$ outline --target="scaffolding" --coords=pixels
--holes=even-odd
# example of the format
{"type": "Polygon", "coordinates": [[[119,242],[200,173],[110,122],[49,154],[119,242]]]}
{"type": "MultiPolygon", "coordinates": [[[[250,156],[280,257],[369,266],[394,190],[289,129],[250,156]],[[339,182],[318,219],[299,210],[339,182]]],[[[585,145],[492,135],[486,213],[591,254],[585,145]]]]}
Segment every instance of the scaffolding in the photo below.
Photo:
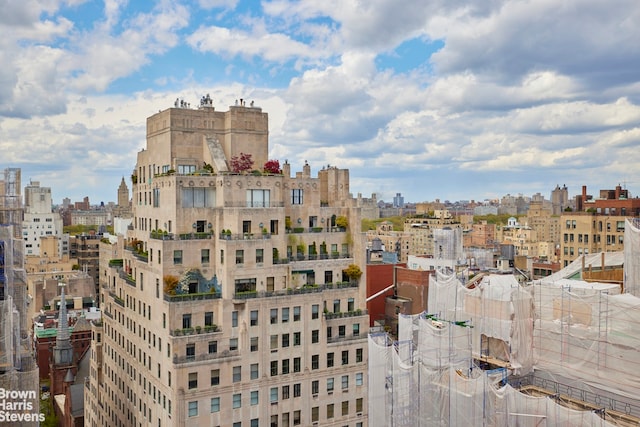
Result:
{"type": "MultiPolygon", "coordinates": [[[[23,216],[20,191],[20,169],[10,168],[4,170],[4,180],[0,180],[0,388],[15,391],[33,391],[37,393],[39,389],[39,378],[28,328],[27,307],[28,299],[26,274],[24,267],[22,231],[21,224],[23,216]]],[[[32,406],[29,412],[35,413],[39,412],[39,399],[30,400],[32,406]]],[[[18,426],[36,426],[38,422],[23,421],[12,424],[18,426]]]]}
{"type": "Polygon", "coordinates": [[[624,235],[624,292],[629,293],[640,298],[640,260],[638,256],[640,253],[640,218],[627,218],[625,226],[624,235]]]}
{"type": "Polygon", "coordinates": [[[453,276],[438,273],[431,278],[428,312],[415,316],[399,316],[398,341],[392,342],[386,334],[369,335],[369,426],[627,426],[640,424],[640,407],[637,403],[637,391],[640,386],[640,313],[640,299],[628,294],[620,294],[618,285],[572,281],[539,281],[527,287],[520,286],[512,275],[487,275],[467,289],[453,276]]]}

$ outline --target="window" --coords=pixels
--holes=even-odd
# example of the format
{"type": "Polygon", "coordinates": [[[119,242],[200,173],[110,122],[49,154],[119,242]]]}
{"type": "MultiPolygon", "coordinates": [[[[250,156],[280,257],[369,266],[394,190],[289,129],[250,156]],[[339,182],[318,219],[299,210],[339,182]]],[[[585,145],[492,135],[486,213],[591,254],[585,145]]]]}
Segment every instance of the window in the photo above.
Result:
{"type": "Polygon", "coordinates": [[[311,418],[312,416],[312,422],[317,422],[319,419],[319,407],[312,407],[311,418]]]}
{"type": "Polygon", "coordinates": [[[330,340],[332,337],[332,327],[328,326],[326,330],[327,332],[327,340],[330,340]]]}
{"type": "Polygon", "coordinates": [[[188,403],[188,416],[190,417],[194,417],[198,416],[198,402],[196,401],[192,401],[188,403]]]}
{"type": "Polygon", "coordinates": [[[192,344],[187,344],[186,349],[186,355],[187,359],[191,359],[190,360],[195,358],[195,344],[191,343],[192,344]]]}
{"type": "Polygon", "coordinates": [[[319,382],[318,380],[314,380],[313,382],[312,380],[312,394],[318,394],[319,392],[319,382]]]}
{"type": "Polygon", "coordinates": [[[348,298],[348,307],[347,311],[351,312],[354,311],[354,298],[348,298]]]}
{"type": "Polygon", "coordinates": [[[231,338],[229,342],[229,347],[230,351],[234,351],[238,349],[238,338],[231,338]]]}
{"type": "Polygon", "coordinates": [[[212,326],[213,324],[213,312],[205,312],[204,317],[204,325],[207,326],[212,326]]]}
{"type": "Polygon", "coordinates": [[[251,391],[250,396],[250,404],[253,405],[258,405],[259,403],[259,392],[257,391],[251,391]]]}
{"type": "Polygon", "coordinates": [[[284,375],[288,374],[290,369],[289,366],[289,359],[285,359],[283,360],[282,361],[282,368],[281,373],[284,375]]]}
{"type": "Polygon", "coordinates": [[[290,397],[290,386],[288,385],[284,385],[286,386],[282,386],[282,398],[283,400],[291,398],[290,397]]]}
{"type": "Polygon", "coordinates": [[[334,388],[334,378],[327,378],[327,392],[333,392],[334,388]]]}
{"type": "Polygon", "coordinates": [[[183,329],[186,329],[191,328],[191,314],[183,314],[182,321],[182,325],[183,329]]]}
{"type": "Polygon", "coordinates": [[[220,398],[218,397],[214,397],[216,398],[211,398],[210,405],[210,412],[212,413],[219,412],[220,410],[220,398]]]}
{"type": "Polygon", "coordinates": [[[301,384],[299,383],[297,383],[293,385],[293,397],[300,397],[301,395],[301,384]]]}
{"type": "Polygon", "coordinates": [[[272,324],[276,324],[278,319],[278,309],[271,309],[270,312],[270,323],[272,324]]]}
{"type": "Polygon", "coordinates": [[[334,417],[334,404],[328,404],[327,407],[327,418],[330,419],[334,417]]]}
{"type": "Polygon", "coordinates": [[[233,378],[232,378],[234,383],[236,382],[240,382],[241,380],[241,366],[234,366],[233,369],[233,378]]]}
{"type": "Polygon", "coordinates": [[[215,190],[211,188],[185,187],[181,188],[182,206],[183,208],[200,207],[214,207],[215,203],[215,190]]]}
{"type": "Polygon", "coordinates": [[[232,327],[238,327],[238,311],[232,311],[232,327]]]}
{"type": "Polygon", "coordinates": [[[311,360],[312,370],[320,369],[319,368],[319,355],[312,355],[312,362],[311,360]]]}
{"type": "Polygon", "coordinates": [[[277,387],[274,387],[270,388],[270,401],[271,403],[275,403],[278,402],[278,389],[277,387]]]}
{"type": "Polygon", "coordinates": [[[339,299],[335,299],[333,303],[333,312],[335,313],[339,313],[340,311],[340,301],[339,299]]]}
{"type": "Polygon", "coordinates": [[[319,317],[319,306],[318,304],[314,304],[313,306],[312,304],[312,319],[318,319],[319,317]]]}
{"type": "Polygon", "coordinates": [[[244,264],[244,251],[240,249],[238,250],[236,250],[236,264],[244,264]]]}
{"type": "Polygon", "coordinates": [[[272,376],[276,376],[278,373],[278,361],[271,361],[270,364],[270,375],[272,376]]]}
{"type": "Polygon", "coordinates": [[[259,375],[259,365],[256,363],[250,365],[250,377],[253,381],[253,379],[258,379],[259,375]]]}
{"type": "Polygon", "coordinates": [[[357,350],[356,348],[356,363],[359,363],[363,361],[363,350],[362,348],[358,348],[357,350]]]}
{"type": "Polygon", "coordinates": [[[343,375],[341,379],[342,389],[347,389],[349,384],[349,376],[347,375],[343,375]]]}
{"type": "Polygon", "coordinates": [[[344,325],[340,325],[339,328],[339,337],[344,337],[346,334],[346,326],[344,325]]]}
{"type": "MultiPolygon", "coordinates": [[[[289,421],[289,414],[288,412],[282,414],[282,427],[288,427],[290,426],[289,421]]],[[[272,421],[271,425],[272,427],[276,427],[277,425],[277,415],[272,415],[272,421]],[[275,417],[275,424],[273,418],[273,417],[275,417]]]]}
{"type": "Polygon", "coordinates": [[[298,346],[301,345],[301,333],[299,332],[294,332],[293,336],[294,340],[293,344],[294,346],[298,346]]]}
{"type": "Polygon", "coordinates": [[[238,394],[233,394],[232,403],[233,401],[233,407],[234,409],[242,407],[241,406],[241,393],[236,393],[238,394]]]}
{"type": "Polygon", "coordinates": [[[362,386],[363,384],[363,373],[356,373],[355,376],[356,386],[362,386]]]}
{"type": "Polygon", "coordinates": [[[257,418],[253,418],[255,419],[251,419],[250,423],[250,427],[259,427],[259,419],[257,418]]]}
{"type": "Polygon", "coordinates": [[[208,264],[210,261],[210,253],[209,249],[201,249],[201,263],[204,264],[208,264]]]}
{"type": "Polygon", "coordinates": [[[342,365],[346,365],[348,364],[349,356],[349,352],[348,350],[344,350],[343,352],[342,350],[342,365]]]}
{"type": "Polygon", "coordinates": [[[182,250],[174,250],[173,253],[173,261],[174,265],[181,265],[183,260],[182,255],[182,250]]]}
{"type": "Polygon", "coordinates": [[[312,330],[312,343],[318,343],[319,341],[319,330],[312,330]]]}
{"type": "Polygon", "coordinates": [[[211,386],[214,386],[219,385],[220,381],[220,370],[218,369],[214,369],[210,371],[210,382],[211,386]]]}
{"type": "Polygon", "coordinates": [[[256,249],[256,263],[258,264],[262,264],[264,261],[264,250],[262,249],[256,249]]]}
{"type": "Polygon", "coordinates": [[[188,389],[196,389],[198,383],[197,372],[193,372],[188,374],[188,389]]]}
{"type": "Polygon", "coordinates": [[[277,349],[278,347],[278,335],[276,334],[274,334],[270,336],[270,349],[277,349]]]}
{"type": "Polygon", "coordinates": [[[359,336],[359,323],[355,323],[352,325],[352,329],[353,335],[354,337],[359,336]]]}
{"type": "Polygon", "coordinates": [[[298,205],[303,204],[303,189],[292,189],[291,196],[291,204],[294,205],[298,205]]]}
{"type": "Polygon", "coordinates": [[[333,367],[334,365],[334,353],[332,352],[328,353],[327,354],[327,367],[333,367]]]}
{"type": "Polygon", "coordinates": [[[270,190],[256,190],[248,189],[246,195],[246,199],[247,207],[270,207],[270,190]]]}
{"type": "Polygon", "coordinates": [[[342,404],[342,415],[344,416],[348,415],[349,411],[349,401],[343,401],[342,404]]]}
{"type": "Polygon", "coordinates": [[[289,309],[287,306],[286,308],[282,308],[282,323],[286,323],[289,322],[289,309]]]}
{"type": "Polygon", "coordinates": [[[282,347],[284,348],[289,347],[290,336],[288,333],[282,335],[282,347]]]}
{"type": "Polygon", "coordinates": [[[209,354],[213,354],[217,353],[217,341],[210,341],[208,344],[208,352],[209,354]]]}
{"type": "Polygon", "coordinates": [[[192,173],[195,173],[196,169],[196,166],[194,165],[178,165],[178,174],[184,175],[192,173]]]}
{"type": "Polygon", "coordinates": [[[293,310],[294,316],[293,320],[296,321],[300,321],[301,317],[301,307],[299,306],[294,306],[293,310]]]}
{"type": "Polygon", "coordinates": [[[259,346],[258,345],[258,337],[251,337],[250,342],[250,351],[253,352],[258,351],[259,346]]]}
{"type": "Polygon", "coordinates": [[[300,410],[296,410],[293,414],[293,425],[300,425],[301,421],[301,412],[300,410]]]}
{"type": "Polygon", "coordinates": [[[293,369],[294,373],[300,372],[301,370],[301,359],[300,357],[296,357],[292,360],[294,360],[294,364],[293,369]]]}
{"type": "Polygon", "coordinates": [[[259,314],[258,310],[252,310],[250,313],[250,326],[257,326],[258,324],[258,314],[259,314]]]}

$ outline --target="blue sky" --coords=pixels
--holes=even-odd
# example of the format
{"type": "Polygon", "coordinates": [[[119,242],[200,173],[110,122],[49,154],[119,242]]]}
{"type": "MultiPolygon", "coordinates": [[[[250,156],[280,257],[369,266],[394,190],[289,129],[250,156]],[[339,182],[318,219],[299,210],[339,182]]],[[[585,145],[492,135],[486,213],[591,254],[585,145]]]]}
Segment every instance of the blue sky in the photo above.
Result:
{"type": "Polygon", "coordinates": [[[195,106],[203,94],[210,93],[218,110],[226,110],[238,97],[255,101],[270,117],[270,158],[290,161],[295,172],[308,160],[314,173],[328,164],[350,169],[352,192],[389,201],[400,191],[407,201],[418,201],[498,198],[506,194],[548,195],[556,185],[567,185],[572,196],[586,184],[591,194],[622,183],[634,196],[640,193],[640,28],[640,4],[635,0],[493,1],[456,0],[274,1],[216,0],[164,1],[0,0],[0,167],[22,167],[23,186],[31,179],[52,188],[55,203],[67,197],[77,201],[88,195],[93,203],[115,201],[120,178],[130,176],[139,150],[145,146],[145,119],[159,110],[169,108],[178,96],[195,106]]]}

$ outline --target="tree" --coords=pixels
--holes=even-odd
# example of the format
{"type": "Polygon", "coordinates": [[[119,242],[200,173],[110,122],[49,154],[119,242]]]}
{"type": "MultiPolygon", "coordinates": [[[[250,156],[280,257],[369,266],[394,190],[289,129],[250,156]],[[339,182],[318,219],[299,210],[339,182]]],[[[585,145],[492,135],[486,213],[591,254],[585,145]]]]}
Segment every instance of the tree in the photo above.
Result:
{"type": "Polygon", "coordinates": [[[233,156],[230,161],[232,171],[236,173],[240,173],[248,171],[253,167],[253,160],[251,154],[244,153],[240,153],[240,156],[233,156]]]}
{"type": "Polygon", "coordinates": [[[264,164],[263,168],[264,172],[268,173],[277,174],[281,174],[282,172],[280,165],[278,160],[269,160],[264,164]]]}
{"type": "Polygon", "coordinates": [[[362,272],[358,265],[354,264],[352,264],[347,267],[347,269],[343,270],[343,274],[348,279],[357,281],[362,275],[362,272]]]}

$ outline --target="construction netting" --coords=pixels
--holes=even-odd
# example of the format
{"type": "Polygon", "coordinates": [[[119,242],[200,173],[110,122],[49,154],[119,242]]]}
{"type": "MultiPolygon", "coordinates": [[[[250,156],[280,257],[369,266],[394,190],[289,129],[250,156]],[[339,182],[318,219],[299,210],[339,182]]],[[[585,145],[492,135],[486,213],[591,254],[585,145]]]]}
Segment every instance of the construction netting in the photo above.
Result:
{"type": "Polygon", "coordinates": [[[369,335],[369,426],[620,426],[599,412],[603,405],[572,405],[560,400],[557,393],[537,394],[515,389],[508,384],[508,379],[521,375],[535,376],[537,372],[568,379],[591,390],[602,390],[636,401],[640,383],[640,330],[640,299],[628,294],[620,294],[620,286],[612,284],[590,283],[575,280],[539,281],[526,287],[520,286],[512,275],[487,275],[467,290],[455,276],[437,272],[430,280],[428,312],[412,316],[398,315],[398,341],[392,341],[385,333],[369,335]]]}
{"type": "Polygon", "coordinates": [[[380,426],[408,427],[423,426],[526,426],[614,426],[591,411],[573,410],[559,404],[551,397],[535,397],[520,392],[506,383],[507,369],[482,370],[475,366],[470,356],[470,327],[451,322],[445,322],[423,315],[408,322],[402,322],[398,328],[410,327],[420,341],[427,336],[432,342],[441,343],[447,337],[456,342],[458,347],[443,345],[436,349],[420,345],[410,341],[390,343],[387,334],[373,334],[369,336],[369,425],[373,427],[380,426]]]}
{"type": "Polygon", "coordinates": [[[629,293],[640,298],[640,219],[636,218],[627,218],[625,225],[624,238],[624,292],[629,293]]]}
{"type": "Polygon", "coordinates": [[[441,320],[457,322],[465,322],[473,326],[471,350],[474,354],[490,357],[509,363],[515,374],[526,374],[531,370],[533,361],[531,352],[532,342],[533,306],[530,293],[520,285],[512,275],[487,275],[472,289],[465,288],[456,276],[436,272],[436,276],[431,276],[429,284],[428,313],[441,320]]]}
{"type": "Polygon", "coordinates": [[[532,286],[536,310],[533,345],[536,368],[572,379],[637,400],[640,386],[640,299],[630,294],[620,294],[619,284],[591,283],[566,279],[554,281],[538,281],[532,286]]]}

